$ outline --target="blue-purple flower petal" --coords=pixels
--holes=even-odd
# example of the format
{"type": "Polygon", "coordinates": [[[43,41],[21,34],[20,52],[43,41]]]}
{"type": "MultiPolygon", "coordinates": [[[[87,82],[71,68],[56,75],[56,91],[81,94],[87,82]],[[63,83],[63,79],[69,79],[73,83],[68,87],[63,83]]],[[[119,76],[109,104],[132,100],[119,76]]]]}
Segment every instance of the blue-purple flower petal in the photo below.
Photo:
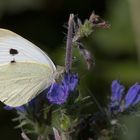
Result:
{"type": "Polygon", "coordinates": [[[134,102],[133,101],[133,105],[135,105],[139,103],[140,101],[140,90],[139,90],[136,98],[134,102]]]}
{"type": "Polygon", "coordinates": [[[137,83],[135,84],[131,87],[129,89],[125,97],[125,109],[127,109],[130,105],[134,105],[138,103],[140,101],[139,97],[140,99],[139,95],[140,97],[139,93],[140,95],[140,85],[137,83]]]}
{"type": "Polygon", "coordinates": [[[7,110],[12,110],[14,108],[9,106],[5,105],[7,106],[4,106],[4,109],[7,110]]]}
{"type": "Polygon", "coordinates": [[[20,107],[16,107],[15,109],[21,112],[26,112],[26,110],[24,106],[18,106],[20,107]]]}
{"type": "Polygon", "coordinates": [[[62,82],[66,84],[68,87],[70,91],[74,91],[77,85],[78,85],[79,77],[78,79],[78,74],[74,74],[66,73],[62,82]]]}
{"type": "Polygon", "coordinates": [[[111,98],[111,102],[116,102],[117,100],[118,104],[121,100],[124,93],[125,87],[124,86],[120,84],[118,80],[114,80],[112,83],[111,88],[112,94],[111,98]]]}
{"type": "Polygon", "coordinates": [[[109,106],[109,110],[112,112],[119,112],[120,110],[120,104],[124,93],[125,87],[124,86],[120,84],[118,80],[114,80],[111,85],[111,92],[112,90],[111,101],[109,106]]]}
{"type": "Polygon", "coordinates": [[[47,95],[47,99],[48,98],[50,102],[57,104],[60,104],[58,105],[65,103],[69,94],[68,88],[65,84],[53,83],[55,84],[51,84],[53,85],[51,86],[49,91],[47,95]]]}
{"type": "Polygon", "coordinates": [[[5,105],[7,106],[4,106],[5,111],[6,110],[9,110],[16,109],[16,110],[21,112],[25,112],[26,110],[24,106],[13,107],[9,106],[5,105]]]}
{"type": "Polygon", "coordinates": [[[63,80],[61,81],[63,82],[57,83],[53,83],[50,88],[47,95],[48,100],[53,103],[57,104],[61,104],[65,103],[70,93],[70,92],[74,91],[76,87],[78,84],[78,75],[76,74],[66,73],[64,76],[63,80]]]}

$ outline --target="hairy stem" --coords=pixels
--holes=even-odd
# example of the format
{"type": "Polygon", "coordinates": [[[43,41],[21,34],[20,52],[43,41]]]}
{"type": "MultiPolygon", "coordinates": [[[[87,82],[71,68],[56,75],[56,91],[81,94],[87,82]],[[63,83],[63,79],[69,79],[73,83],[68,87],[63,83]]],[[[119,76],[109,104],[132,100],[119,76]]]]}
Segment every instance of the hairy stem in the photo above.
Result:
{"type": "Polygon", "coordinates": [[[73,27],[74,23],[73,18],[74,20],[74,15],[72,14],[71,13],[69,18],[68,25],[68,29],[67,36],[66,49],[65,64],[65,68],[67,73],[70,71],[72,63],[72,45],[73,31],[73,27]]]}
{"type": "Polygon", "coordinates": [[[21,134],[21,137],[25,140],[30,140],[30,139],[23,131],[21,134]]]}

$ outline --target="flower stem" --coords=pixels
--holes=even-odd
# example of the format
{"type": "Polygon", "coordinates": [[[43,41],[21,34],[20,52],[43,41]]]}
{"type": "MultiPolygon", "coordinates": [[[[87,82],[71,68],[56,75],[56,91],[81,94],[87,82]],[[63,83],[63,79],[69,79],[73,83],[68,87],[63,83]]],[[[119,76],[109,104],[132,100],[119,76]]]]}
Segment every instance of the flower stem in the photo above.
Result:
{"type": "Polygon", "coordinates": [[[30,140],[28,136],[23,132],[21,133],[21,137],[25,140],[30,140]]]}
{"type": "Polygon", "coordinates": [[[72,14],[70,14],[68,24],[67,40],[66,45],[66,49],[65,64],[65,69],[67,73],[70,71],[72,63],[72,45],[73,31],[73,27],[74,23],[73,18],[74,20],[74,15],[72,14]]]}

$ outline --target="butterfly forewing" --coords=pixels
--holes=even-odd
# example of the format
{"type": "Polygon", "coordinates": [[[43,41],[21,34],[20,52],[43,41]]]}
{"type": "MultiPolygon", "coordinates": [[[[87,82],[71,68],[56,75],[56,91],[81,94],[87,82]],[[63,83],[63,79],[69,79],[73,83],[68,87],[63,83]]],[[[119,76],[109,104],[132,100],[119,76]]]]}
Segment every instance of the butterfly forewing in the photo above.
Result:
{"type": "Polygon", "coordinates": [[[53,79],[53,74],[50,68],[46,65],[39,64],[35,63],[22,63],[22,62],[20,63],[5,65],[1,66],[0,71],[0,100],[6,104],[10,106],[19,106],[24,104],[28,102],[34,97],[42,91],[47,85],[48,88],[52,82],[54,78],[53,79]]]}
{"type": "Polygon", "coordinates": [[[55,67],[53,63],[49,57],[39,48],[35,45],[29,41],[20,36],[15,33],[5,29],[0,29],[0,64],[2,64],[10,62],[14,59],[17,63],[18,62],[24,61],[22,62],[34,61],[43,64],[48,64],[55,72],[55,67]],[[12,51],[10,50],[14,50],[18,52],[15,54],[9,53],[12,51]]]}

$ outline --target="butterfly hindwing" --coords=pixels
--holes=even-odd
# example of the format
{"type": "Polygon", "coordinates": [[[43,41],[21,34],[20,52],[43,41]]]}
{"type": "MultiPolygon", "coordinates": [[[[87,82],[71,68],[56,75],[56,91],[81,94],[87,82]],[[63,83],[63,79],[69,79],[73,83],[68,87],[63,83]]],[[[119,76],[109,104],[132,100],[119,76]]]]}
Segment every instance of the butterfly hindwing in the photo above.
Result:
{"type": "Polygon", "coordinates": [[[53,79],[53,74],[50,68],[46,65],[39,64],[35,63],[21,63],[23,62],[15,64],[4,65],[0,67],[0,100],[6,104],[13,107],[22,105],[28,102],[38,94],[46,87],[50,86],[54,78],[53,79]]]}

